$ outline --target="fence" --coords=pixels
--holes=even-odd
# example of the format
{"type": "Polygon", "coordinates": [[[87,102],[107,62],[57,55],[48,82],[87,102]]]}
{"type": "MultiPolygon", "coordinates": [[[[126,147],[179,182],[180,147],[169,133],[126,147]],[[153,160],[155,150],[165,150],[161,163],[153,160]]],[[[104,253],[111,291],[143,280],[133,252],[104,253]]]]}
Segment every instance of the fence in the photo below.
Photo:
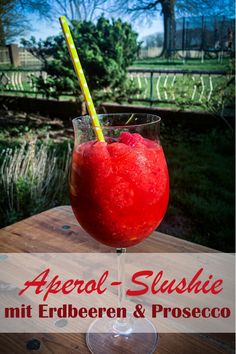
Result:
{"type": "Polygon", "coordinates": [[[42,64],[40,60],[35,57],[28,51],[25,48],[19,47],[15,44],[10,44],[12,45],[4,46],[0,47],[0,65],[6,65],[10,66],[11,65],[15,67],[28,67],[26,68],[33,67],[40,68],[42,64]]]}
{"type": "Polygon", "coordinates": [[[151,106],[160,103],[164,103],[172,105],[181,104],[186,104],[196,106],[201,105],[203,102],[210,101],[215,91],[217,91],[219,86],[222,82],[222,80],[226,80],[226,72],[222,71],[182,70],[165,70],[143,69],[129,69],[129,76],[133,82],[137,85],[141,92],[131,99],[134,101],[139,102],[149,103],[151,106]]]}
{"type": "MultiPolygon", "coordinates": [[[[186,64],[187,60],[197,59],[202,63],[204,63],[206,58],[215,59],[220,63],[223,63],[224,59],[227,58],[231,57],[231,51],[227,50],[212,51],[198,50],[170,50],[169,53],[168,58],[166,58],[167,62],[170,60],[172,61],[172,60],[176,62],[180,60],[182,62],[186,64]]],[[[156,58],[160,58],[161,56],[162,51],[163,53],[162,47],[152,47],[148,48],[141,48],[139,52],[139,59],[156,58]]]]}
{"type": "MultiPolygon", "coordinates": [[[[139,92],[136,96],[129,99],[130,102],[137,102],[149,104],[151,106],[155,106],[156,104],[163,103],[174,105],[181,102],[186,104],[195,106],[200,105],[205,101],[209,102],[212,96],[222,82],[222,80],[226,80],[226,72],[223,71],[181,70],[130,69],[128,75],[135,85],[139,88],[139,92]]],[[[0,92],[4,93],[29,95],[38,96],[44,96],[43,93],[38,91],[34,80],[41,75],[47,81],[47,74],[38,70],[8,70],[0,70],[0,92]]],[[[65,93],[65,96],[73,97],[70,93],[65,93]]]]}
{"type": "Polygon", "coordinates": [[[223,51],[234,50],[235,26],[235,19],[224,17],[226,16],[203,16],[199,17],[184,17],[176,20],[176,26],[175,37],[173,41],[173,48],[170,49],[179,50],[193,50],[216,51],[223,51]]]}
{"type": "Polygon", "coordinates": [[[1,46],[0,49],[0,64],[7,65],[11,63],[11,60],[8,47],[1,46]]]}
{"type": "Polygon", "coordinates": [[[35,79],[42,75],[45,80],[46,80],[46,73],[39,70],[25,69],[19,69],[21,70],[15,69],[4,69],[0,70],[0,92],[11,93],[35,94],[34,95],[40,94],[39,93],[36,86],[35,79]]]}
{"type": "MultiPolygon", "coordinates": [[[[196,52],[209,53],[221,53],[222,56],[225,52],[229,54],[235,51],[235,19],[222,16],[193,16],[191,17],[184,17],[176,19],[171,31],[168,31],[167,49],[170,54],[177,52],[179,56],[188,57],[192,57],[197,55],[196,52]]],[[[163,33],[155,33],[157,34],[150,35],[144,38],[143,47],[140,53],[140,57],[153,57],[155,52],[157,57],[158,56],[163,45],[164,39],[163,33]]]]}

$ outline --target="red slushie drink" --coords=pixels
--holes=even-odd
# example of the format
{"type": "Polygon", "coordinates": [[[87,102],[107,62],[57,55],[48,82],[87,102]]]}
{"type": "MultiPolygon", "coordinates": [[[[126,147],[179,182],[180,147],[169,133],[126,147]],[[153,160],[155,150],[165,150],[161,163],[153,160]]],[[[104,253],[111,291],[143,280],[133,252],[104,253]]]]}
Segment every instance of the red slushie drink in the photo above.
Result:
{"type": "Polygon", "coordinates": [[[75,146],[73,155],[70,184],[70,195],[72,208],[77,219],[83,228],[98,241],[113,247],[127,247],[137,244],[150,235],[161,222],[167,209],[169,193],[169,182],[167,166],[162,147],[158,142],[147,139],[136,133],[122,132],[117,140],[111,139],[106,142],[91,141],[75,146]]]}

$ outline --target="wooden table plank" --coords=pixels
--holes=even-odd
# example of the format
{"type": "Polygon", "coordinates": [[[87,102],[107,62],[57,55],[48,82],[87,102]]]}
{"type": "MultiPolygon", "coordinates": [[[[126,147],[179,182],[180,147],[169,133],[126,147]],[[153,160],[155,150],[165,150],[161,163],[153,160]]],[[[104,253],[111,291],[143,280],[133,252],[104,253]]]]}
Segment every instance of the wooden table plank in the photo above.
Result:
{"type": "MultiPolygon", "coordinates": [[[[107,246],[101,244],[89,236],[78,224],[69,206],[64,206],[55,208],[6,227],[0,231],[0,237],[3,242],[0,247],[1,252],[13,252],[7,249],[18,248],[20,252],[99,252],[113,252],[114,250],[107,246]]],[[[218,252],[212,249],[171,236],[158,232],[154,232],[148,239],[133,247],[129,248],[129,252],[147,253],[150,252],[160,253],[193,252],[218,252]]]]}
{"type": "MultiPolygon", "coordinates": [[[[55,208],[9,226],[0,230],[0,252],[6,252],[81,252],[114,252],[114,250],[97,242],[88,235],[78,224],[69,206],[64,206],[55,208]]],[[[86,346],[84,334],[71,333],[65,334],[44,333],[42,334],[0,334],[0,354],[25,354],[30,352],[48,354],[87,354],[89,352],[86,346]],[[31,350],[27,349],[27,342],[29,347],[36,342],[29,342],[33,339],[36,339],[41,347],[37,350],[31,350]]],[[[165,334],[160,334],[159,344],[155,354],[199,354],[203,353],[212,354],[234,353],[234,336],[231,334],[165,334]]],[[[137,252],[141,253],[156,252],[162,253],[185,252],[218,252],[209,248],[157,232],[154,232],[149,238],[140,244],[129,249],[128,252],[137,252]]]]}
{"type": "MultiPolygon", "coordinates": [[[[27,343],[33,339],[40,341],[40,349],[33,353],[54,354],[89,354],[89,350],[87,348],[84,334],[77,334],[73,333],[67,334],[60,334],[47,333],[43,334],[0,334],[0,350],[1,354],[29,354],[29,350],[27,348],[27,343]]],[[[211,354],[234,354],[234,345],[231,346],[227,343],[213,339],[209,336],[198,334],[168,334],[160,333],[159,342],[155,354],[204,354],[202,353],[211,354]]]]}

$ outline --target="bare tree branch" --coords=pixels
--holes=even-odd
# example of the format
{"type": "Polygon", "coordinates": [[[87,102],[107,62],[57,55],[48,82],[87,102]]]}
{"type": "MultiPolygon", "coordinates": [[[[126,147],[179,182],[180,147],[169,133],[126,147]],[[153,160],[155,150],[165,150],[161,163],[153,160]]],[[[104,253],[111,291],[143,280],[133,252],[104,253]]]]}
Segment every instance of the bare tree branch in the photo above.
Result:
{"type": "Polygon", "coordinates": [[[50,4],[50,13],[58,15],[65,14],[70,21],[75,20],[83,20],[92,21],[96,20],[97,16],[104,10],[105,12],[111,0],[67,0],[69,1],[63,0],[47,0],[50,4]]]}
{"type": "Polygon", "coordinates": [[[70,9],[71,13],[71,18],[73,21],[75,16],[74,11],[73,4],[72,0],[69,0],[70,9]]]}
{"type": "Polygon", "coordinates": [[[145,2],[144,1],[143,5],[135,6],[134,7],[129,9],[129,11],[139,11],[148,10],[155,9],[157,5],[163,2],[164,1],[158,0],[156,1],[147,3],[145,2]]]}

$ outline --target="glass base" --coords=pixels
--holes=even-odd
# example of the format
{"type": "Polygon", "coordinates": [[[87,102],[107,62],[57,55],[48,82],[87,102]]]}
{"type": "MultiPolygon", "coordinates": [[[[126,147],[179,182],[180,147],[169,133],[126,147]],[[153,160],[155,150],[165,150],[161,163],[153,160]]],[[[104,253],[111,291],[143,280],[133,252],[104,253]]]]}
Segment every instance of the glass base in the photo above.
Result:
{"type": "Polygon", "coordinates": [[[151,321],[145,318],[132,321],[132,329],[126,332],[124,330],[123,334],[118,333],[115,327],[115,319],[106,319],[102,318],[94,321],[90,326],[88,331],[86,335],[86,342],[89,349],[91,353],[95,354],[99,354],[110,353],[108,354],[116,353],[135,354],[133,353],[146,354],[150,354],[154,352],[157,346],[158,339],[158,335],[154,326],[151,321]],[[140,333],[133,333],[132,330],[134,330],[140,333]]]}

